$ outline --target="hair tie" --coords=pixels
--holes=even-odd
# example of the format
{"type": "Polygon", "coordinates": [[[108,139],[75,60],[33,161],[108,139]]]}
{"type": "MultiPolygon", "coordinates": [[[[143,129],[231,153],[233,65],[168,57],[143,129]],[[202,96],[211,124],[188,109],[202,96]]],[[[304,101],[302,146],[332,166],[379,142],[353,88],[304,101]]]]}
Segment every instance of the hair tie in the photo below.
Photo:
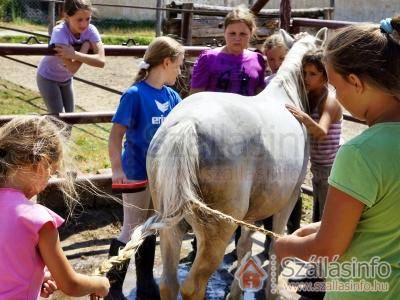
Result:
{"type": "Polygon", "coordinates": [[[138,64],[139,69],[143,69],[145,70],[149,69],[150,65],[150,64],[143,60],[138,64]]]}
{"type": "Polygon", "coordinates": [[[391,18],[387,18],[382,20],[381,19],[380,26],[381,32],[384,33],[390,34],[393,33],[394,29],[391,23],[392,19],[391,18]]]}

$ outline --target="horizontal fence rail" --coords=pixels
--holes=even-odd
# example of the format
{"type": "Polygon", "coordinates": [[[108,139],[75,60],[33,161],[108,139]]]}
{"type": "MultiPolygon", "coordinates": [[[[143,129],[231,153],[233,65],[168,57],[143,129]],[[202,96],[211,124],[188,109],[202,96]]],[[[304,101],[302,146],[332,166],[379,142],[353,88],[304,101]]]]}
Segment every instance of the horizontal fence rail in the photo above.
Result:
{"type": "MultiPolygon", "coordinates": [[[[56,53],[52,46],[46,45],[37,45],[39,44],[31,45],[20,44],[6,43],[0,43],[0,56],[9,55],[52,55],[56,54],[56,53]]],[[[105,56],[126,56],[143,57],[144,54],[148,46],[127,46],[109,45],[105,45],[105,56]]],[[[193,57],[198,56],[203,51],[211,48],[202,46],[184,46],[186,56],[193,57]]]]}
{"type": "MultiPolygon", "coordinates": [[[[114,112],[75,112],[73,113],[65,113],[53,114],[51,115],[63,121],[68,124],[72,125],[81,124],[106,123],[110,123],[113,116],[114,116],[114,112]]],[[[2,115],[0,118],[0,126],[1,126],[8,122],[12,119],[19,116],[17,115],[2,115]]],[[[365,122],[357,119],[350,115],[344,114],[344,120],[355,122],[361,124],[365,124],[365,122]]]]}
{"type": "MultiPolygon", "coordinates": [[[[112,181],[112,179],[111,174],[94,174],[96,175],[82,176],[77,176],[75,180],[75,182],[81,185],[84,185],[89,181],[97,187],[100,188],[107,188],[111,187],[112,181]]],[[[59,178],[51,178],[48,183],[46,189],[57,189],[62,183],[65,179],[59,178]]],[[[301,188],[303,193],[312,196],[312,187],[303,184],[301,188]]],[[[134,189],[129,192],[135,192],[138,190],[134,189]]]]}
{"type": "MultiPolygon", "coordinates": [[[[156,7],[133,5],[105,4],[101,3],[94,3],[91,5],[96,6],[104,7],[125,8],[139,9],[150,10],[154,10],[171,12],[180,13],[191,13],[195,15],[212,16],[218,16],[225,17],[227,13],[231,12],[233,8],[222,6],[214,6],[198,4],[194,4],[194,9],[185,9],[178,6],[174,7],[156,7]]],[[[323,16],[326,11],[331,11],[335,10],[331,7],[326,7],[324,8],[318,8],[296,9],[291,9],[291,16],[303,16],[307,14],[311,14],[323,16]]],[[[257,14],[257,16],[262,17],[279,17],[280,13],[280,9],[261,9],[257,14]]]]}
{"type": "Polygon", "coordinates": [[[330,29],[336,29],[347,26],[356,24],[360,24],[357,22],[344,21],[332,20],[312,19],[310,18],[292,18],[292,22],[291,23],[292,27],[310,27],[319,28],[326,27],[330,29]]]}

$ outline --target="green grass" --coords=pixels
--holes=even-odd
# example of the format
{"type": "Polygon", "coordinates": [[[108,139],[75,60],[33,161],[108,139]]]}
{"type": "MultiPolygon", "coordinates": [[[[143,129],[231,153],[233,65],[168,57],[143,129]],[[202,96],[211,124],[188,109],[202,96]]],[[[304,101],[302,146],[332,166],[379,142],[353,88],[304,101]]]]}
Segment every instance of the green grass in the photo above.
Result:
{"type": "Polygon", "coordinates": [[[301,196],[302,196],[302,222],[307,223],[312,223],[312,218],[313,204],[313,200],[312,196],[307,195],[303,193],[301,196]]]}
{"type": "MultiPolygon", "coordinates": [[[[131,38],[141,45],[147,45],[155,38],[154,22],[147,21],[135,22],[135,21],[111,19],[104,19],[100,20],[94,20],[93,23],[99,30],[102,36],[103,44],[119,45],[131,38]]],[[[31,22],[25,19],[18,18],[11,22],[0,22],[0,26],[3,26],[31,31],[47,32],[48,30],[47,25],[43,25],[31,22]]],[[[8,37],[0,37],[0,42],[13,42],[18,43],[25,40],[27,38],[22,36],[8,37]]],[[[42,41],[47,42],[47,39],[41,38],[42,41]]]]}
{"type": "Polygon", "coordinates": [[[8,22],[0,21],[0,26],[4,26],[9,27],[21,29],[29,31],[41,31],[45,32],[49,31],[47,25],[42,24],[34,23],[26,19],[19,18],[15,18],[12,22],[8,22]]]}
{"type": "MultiPolygon", "coordinates": [[[[107,149],[108,138],[111,126],[111,124],[89,124],[87,125],[80,125],[74,126],[72,131],[71,146],[72,154],[76,161],[80,171],[86,173],[93,173],[100,169],[109,168],[110,166],[107,149]]],[[[43,100],[39,94],[35,92],[2,79],[0,79],[0,115],[14,115],[37,114],[46,114],[46,109],[43,100]]]]}
{"type": "MultiPolygon", "coordinates": [[[[23,42],[27,41],[27,36],[0,36],[0,43],[23,43],[23,42]]],[[[38,40],[44,43],[47,43],[49,39],[41,37],[37,37],[38,40]]],[[[33,39],[29,43],[31,44],[35,42],[36,43],[33,39]]]]}
{"type": "MultiPolygon", "coordinates": [[[[103,44],[108,45],[123,45],[121,44],[128,41],[128,39],[133,39],[137,44],[142,45],[148,45],[153,39],[153,37],[137,36],[120,36],[102,35],[102,40],[103,44]]],[[[24,36],[20,35],[22,36],[0,36],[0,43],[21,43],[26,41],[28,36],[24,36]]],[[[38,40],[44,43],[47,43],[49,39],[45,38],[39,37],[38,40]]],[[[31,44],[36,42],[32,39],[29,43],[31,44]]],[[[129,46],[133,45],[130,41],[129,46]]]]}

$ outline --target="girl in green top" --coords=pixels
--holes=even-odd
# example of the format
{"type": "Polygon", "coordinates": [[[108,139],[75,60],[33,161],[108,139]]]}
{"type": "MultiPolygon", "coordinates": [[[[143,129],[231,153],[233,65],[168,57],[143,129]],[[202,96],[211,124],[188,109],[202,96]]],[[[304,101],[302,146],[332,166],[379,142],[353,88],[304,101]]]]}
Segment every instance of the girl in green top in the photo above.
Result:
{"type": "Polygon", "coordinates": [[[342,146],[337,155],[328,181],[330,185],[322,221],[305,226],[292,234],[277,239],[274,246],[278,259],[283,260],[288,257],[297,257],[307,261],[313,256],[330,261],[325,269],[327,294],[324,299],[396,299],[400,293],[400,99],[400,18],[382,20],[380,27],[372,24],[355,25],[339,30],[329,42],[325,50],[325,60],[329,81],[336,89],[337,98],[344,108],[357,118],[365,121],[369,128],[342,146]]]}

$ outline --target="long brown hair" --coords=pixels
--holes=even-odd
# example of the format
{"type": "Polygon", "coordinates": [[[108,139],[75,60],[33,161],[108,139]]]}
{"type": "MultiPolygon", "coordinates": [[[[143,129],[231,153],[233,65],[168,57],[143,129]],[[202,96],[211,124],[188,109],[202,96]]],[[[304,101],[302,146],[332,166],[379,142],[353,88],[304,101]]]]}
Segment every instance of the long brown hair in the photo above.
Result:
{"type": "Polygon", "coordinates": [[[399,42],[400,26],[400,17],[392,19],[391,24],[393,28],[393,33],[387,33],[378,26],[371,24],[362,24],[349,26],[339,30],[330,40],[327,45],[324,55],[326,60],[331,64],[335,71],[345,78],[351,74],[355,74],[371,85],[384,91],[400,100],[400,46],[399,42]]]}
{"type": "Polygon", "coordinates": [[[179,55],[184,54],[184,49],[182,45],[177,41],[169,37],[164,36],[162,37],[158,37],[150,43],[146,51],[143,58],[144,62],[150,66],[146,69],[139,69],[134,81],[134,84],[146,79],[151,69],[163,63],[165,58],[169,58],[173,61],[175,61],[179,55]]]}

